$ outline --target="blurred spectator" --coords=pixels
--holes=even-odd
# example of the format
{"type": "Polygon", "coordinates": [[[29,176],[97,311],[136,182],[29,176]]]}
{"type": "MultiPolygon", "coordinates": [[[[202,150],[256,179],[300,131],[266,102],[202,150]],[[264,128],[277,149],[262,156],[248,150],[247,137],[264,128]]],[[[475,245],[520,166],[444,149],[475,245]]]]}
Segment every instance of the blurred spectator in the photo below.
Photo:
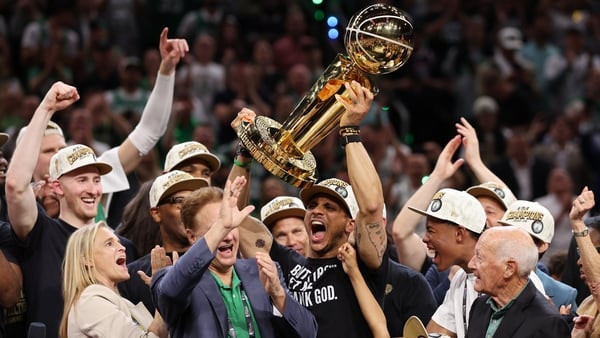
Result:
{"type": "Polygon", "coordinates": [[[581,25],[571,23],[566,30],[564,44],[564,50],[562,53],[553,55],[549,57],[545,65],[545,76],[548,80],[548,89],[552,96],[550,103],[555,107],[554,113],[560,113],[565,109],[575,100],[581,99],[585,94],[585,89],[586,79],[594,69],[600,69],[600,57],[594,54],[592,50],[586,44],[586,35],[584,29],[581,25]]]}
{"type": "Polygon", "coordinates": [[[216,60],[221,64],[226,67],[235,62],[239,62],[246,59],[247,47],[242,35],[241,36],[240,27],[237,18],[232,15],[227,15],[222,21],[218,28],[216,35],[217,39],[216,40],[217,44],[216,49],[216,60]]]}
{"type": "Polygon", "coordinates": [[[111,148],[109,145],[94,138],[93,132],[94,128],[94,120],[91,111],[84,107],[80,107],[72,110],[69,115],[67,145],[82,144],[89,146],[97,154],[101,154],[107,151],[111,148]]]}
{"type": "Polygon", "coordinates": [[[484,19],[481,15],[475,15],[465,18],[462,22],[462,30],[464,37],[458,44],[450,46],[447,50],[443,64],[444,70],[451,77],[455,87],[456,97],[456,105],[455,112],[469,119],[474,114],[472,104],[476,97],[475,88],[475,80],[477,69],[485,60],[489,59],[492,53],[490,44],[486,34],[486,29],[484,19]]]}
{"type": "MultiPolygon", "coordinates": [[[[110,38],[119,53],[125,56],[140,56],[141,43],[138,18],[137,14],[141,12],[141,1],[133,0],[103,0],[100,14],[102,19],[107,23],[107,27],[110,33],[110,38]]],[[[155,40],[152,46],[157,45],[155,40]]],[[[159,29],[156,33],[160,33],[159,29]]]]}
{"type": "Polygon", "coordinates": [[[517,27],[503,27],[498,33],[493,57],[481,65],[477,72],[477,86],[478,94],[491,96],[497,101],[499,108],[499,120],[502,127],[528,127],[536,113],[534,109],[537,92],[534,74],[532,66],[520,56],[518,52],[523,46],[522,32],[517,27]]]}
{"type": "Polygon", "coordinates": [[[551,93],[549,92],[547,75],[545,71],[548,60],[555,56],[562,54],[558,47],[552,43],[551,38],[553,32],[551,19],[547,11],[542,10],[538,10],[534,15],[533,21],[530,28],[529,36],[529,40],[524,43],[523,47],[520,51],[521,56],[532,65],[535,76],[536,87],[542,97],[541,105],[537,108],[549,113],[551,108],[548,103],[551,93]]]}
{"type": "Polygon", "coordinates": [[[122,115],[133,125],[138,122],[150,94],[150,91],[142,88],[142,66],[140,60],[136,57],[126,57],[121,62],[119,73],[119,87],[106,92],[106,99],[112,113],[122,115]]]}
{"type": "Polygon", "coordinates": [[[533,151],[534,156],[552,164],[554,167],[565,168],[572,179],[574,185],[572,191],[580,191],[585,185],[589,185],[591,181],[591,176],[581,152],[581,149],[577,141],[577,131],[572,121],[565,116],[560,115],[556,117],[551,124],[547,133],[541,142],[534,146],[533,151]]]}
{"type": "Polygon", "coordinates": [[[519,199],[526,200],[532,200],[547,194],[546,186],[549,173],[552,167],[550,163],[534,157],[532,153],[531,146],[528,139],[525,135],[518,133],[513,133],[507,140],[506,154],[498,161],[491,164],[490,168],[509,188],[519,199]]]}
{"type": "Polygon", "coordinates": [[[207,112],[212,111],[213,99],[214,95],[225,88],[225,68],[220,64],[214,61],[215,51],[215,39],[211,35],[204,33],[200,33],[194,41],[191,52],[193,52],[185,58],[185,64],[177,74],[177,78],[176,86],[188,90],[190,94],[198,98],[203,105],[203,110],[207,112]]]}
{"type": "Polygon", "coordinates": [[[200,4],[196,9],[191,10],[184,15],[177,29],[177,36],[186,39],[188,42],[195,41],[200,34],[206,34],[216,36],[219,26],[225,17],[225,12],[222,7],[222,0],[205,0],[196,2],[200,4]]]}
{"type": "Polygon", "coordinates": [[[304,13],[299,7],[291,6],[286,14],[285,23],[285,31],[283,35],[274,41],[273,47],[276,67],[282,72],[288,72],[295,64],[307,64],[307,56],[305,52],[305,46],[314,43],[314,39],[308,34],[307,23],[304,13]]]}
{"type": "Polygon", "coordinates": [[[473,125],[477,133],[477,137],[479,141],[480,155],[483,162],[488,165],[498,160],[504,154],[506,147],[506,142],[503,131],[498,122],[498,106],[496,102],[492,97],[486,96],[479,96],[473,103],[474,120],[473,125]]]}
{"type": "Polygon", "coordinates": [[[144,51],[143,55],[142,64],[143,71],[142,88],[146,90],[151,90],[155,84],[156,78],[160,64],[161,59],[159,51],[154,48],[149,48],[144,51]]]}
{"type": "Polygon", "coordinates": [[[556,252],[568,249],[571,238],[571,229],[569,219],[569,212],[571,208],[573,199],[575,198],[572,176],[564,168],[553,168],[548,177],[547,190],[549,193],[534,200],[550,211],[555,221],[554,236],[545,255],[541,260],[548,267],[550,257],[556,252]]]}
{"type": "Polygon", "coordinates": [[[260,90],[268,94],[272,100],[274,94],[280,92],[277,89],[278,85],[284,81],[283,73],[278,70],[274,62],[273,48],[271,42],[265,39],[257,39],[253,45],[252,58],[252,62],[256,70],[257,82],[260,86],[260,90]]]}
{"type": "Polygon", "coordinates": [[[237,136],[235,132],[231,127],[231,122],[242,108],[246,107],[254,111],[260,115],[271,116],[271,108],[267,95],[260,92],[254,66],[250,64],[239,62],[235,62],[227,67],[226,82],[226,86],[224,90],[216,92],[214,97],[212,113],[216,119],[217,131],[217,143],[224,144],[237,140],[237,136]]]}
{"type": "Polygon", "coordinates": [[[63,4],[61,0],[50,3],[47,17],[30,23],[26,27],[21,40],[20,61],[24,68],[22,70],[26,80],[28,91],[41,96],[49,89],[52,83],[59,80],[70,83],[73,79],[73,67],[75,61],[81,52],[80,42],[76,33],[69,28],[73,23],[74,15],[73,8],[67,4],[63,4]]]}

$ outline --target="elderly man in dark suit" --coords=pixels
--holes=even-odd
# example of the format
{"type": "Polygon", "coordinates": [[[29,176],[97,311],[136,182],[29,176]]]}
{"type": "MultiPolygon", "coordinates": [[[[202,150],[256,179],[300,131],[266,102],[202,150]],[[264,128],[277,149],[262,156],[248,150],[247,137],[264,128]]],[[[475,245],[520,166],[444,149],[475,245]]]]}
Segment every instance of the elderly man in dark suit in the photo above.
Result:
{"type": "Polygon", "coordinates": [[[490,228],[483,232],[475,248],[475,254],[468,264],[476,277],[474,287],[477,292],[486,294],[476,299],[471,308],[467,338],[492,337],[570,337],[570,330],[568,324],[561,316],[558,311],[535,287],[529,280],[529,275],[536,265],[538,253],[537,248],[529,234],[522,229],[512,226],[490,228]]]}

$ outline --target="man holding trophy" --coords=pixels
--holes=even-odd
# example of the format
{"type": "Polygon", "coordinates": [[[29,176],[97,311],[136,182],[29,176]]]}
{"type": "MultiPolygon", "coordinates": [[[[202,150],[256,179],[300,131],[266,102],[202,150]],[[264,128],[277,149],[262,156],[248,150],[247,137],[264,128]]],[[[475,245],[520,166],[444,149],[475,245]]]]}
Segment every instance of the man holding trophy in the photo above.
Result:
{"type": "Polygon", "coordinates": [[[367,7],[352,18],[347,29],[345,42],[350,58],[338,55],[284,123],[280,124],[267,118],[259,116],[253,119],[243,119],[236,127],[241,143],[259,163],[272,173],[291,184],[303,188],[299,195],[306,208],[304,224],[310,239],[306,257],[277,243],[266,226],[256,219],[248,217],[240,226],[240,249],[244,257],[254,257],[257,251],[268,252],[280,265],[292,296],[313,313],[319,325],[318,337],[372,337],[372,333],[361,311],[352,286],[338,257],[339,251],[352,233],[355,237],[359,268],[376,300],[382,305],[387,272],[386,234],[382,216],[384,204],[382,185],[374,165],[361,141],[359,125],[370,109],[373,99],[372,84],[365,73],[376,74],[391,72],[404,64],[412,50],[412,25],[403,12],[391,6],[379,4],[367,7]],[[345,150],[349,183],[335,178],[326,179],[316,184],[315,160],[309,150],[338,126],[340,143],[345,150]]]}

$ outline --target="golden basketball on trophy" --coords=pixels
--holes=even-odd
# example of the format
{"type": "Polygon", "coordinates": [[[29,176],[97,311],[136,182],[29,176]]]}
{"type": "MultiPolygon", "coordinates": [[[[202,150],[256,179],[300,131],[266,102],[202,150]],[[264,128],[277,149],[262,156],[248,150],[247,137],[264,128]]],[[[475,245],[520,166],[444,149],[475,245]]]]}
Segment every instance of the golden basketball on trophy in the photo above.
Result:
{"type": "Polygon", "coordinates": [[[337,127],[345,107],[335,99],[335,93],[347,99],[349,94],[344,85],[345,82],[357,81],[364,87],[376,92],[368,74],[384,74],[392,72],[403,66],[413,51],[413,26],[407,14],[392,6],[384,4],[374,4],[363,9],[351,18],[347,27],[344,40],[347,56],[338,54],[282,124],[265,116],[257,116],[253,122],[245,121],[240,124],[236,131],[241,142],[250,152],[256,161],[260,163],[271,173],[296,187],[305,188],[311,186],[318,178],[316,173],[317,163],[310,150],[337,127]]]}

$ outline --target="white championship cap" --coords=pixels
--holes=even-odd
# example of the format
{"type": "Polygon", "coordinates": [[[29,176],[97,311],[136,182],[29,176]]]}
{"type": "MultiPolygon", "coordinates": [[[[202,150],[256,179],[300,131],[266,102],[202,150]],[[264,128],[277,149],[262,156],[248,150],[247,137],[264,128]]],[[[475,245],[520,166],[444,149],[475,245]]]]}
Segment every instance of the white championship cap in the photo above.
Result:
{"type": "Polygon", "coordinates": [[[270,201],[261,208],[260,213],[262,222],[270,229],[279,220],[284,218],[293,217],[304,219],[306,211],[302,202],[298,197],[284,196],[279,196],[270,201]]]}
{"type": "Polygon", "coordinates": [[[207,187],[208,183],[205,179],[193,177],[193,176],[185,172],[177,170],[173,170],[157,177],[152,184],[149,193],[150,208],[157,207],[163,198],[179,191],[185,190],[189,190],[193,191],[203,187],[207,187]]]}
{"type": "Polygon", "coordinates": [[[164,172],[172,171],[179,164],[188,159],[197,157],[205,161],[213,172],[219,169],[220,165],[220,161],[218,157],[210,152],[206,146],[199,142],[193,141],[173,145],[165,157],[164,172]]]}
{"type": "Polygon", "coordinates": [[[523,200],[518,200],[509,205],[509,206],[501,220],[497,222],[504,225],[516,226],[523,229],[533,236],[547,243],[552,241],[554,234],[554,219],[550,211],[540,204],[540,203],[523,200]]]}
{"type": "Polygon", "coordinates": [[[422,210],[409,206],[409,209],[426,216],[430,216],[442,220],[452,222],[478,234],[482,233],[485,228],[486,222],[486,217],[484,209],[476,198],[464,191],[459,191],[454,189],[444,188],[435,193],[429,205],[426,210],[422,210]]]}
{"type": "Polygon", "coordinates": [[[112,171],[112,166],[107,163],[98,161],[94,152],[90,147],[80,144],[76,144],[64,148],[60,150],[55,154],[52,157],[50,161],[49,173],[50,179],[55,180],[68,173],[80,168],[87,166],[93,166],[97,168],[101,176],[112,171]]]}
{"type": "Polygon", "coordinates": [[[479,185],[470,187],[465,191],[467,192],[475,197],[486,196],[494,199],[503,205],[505,211],[508,207],[508,206],[517,200],[512,191],[502,184],[494,182],[487,182],[479,185]]]}
{"type": "Polygon", "coordinates": [[[331,178],[322,181],[308,188],[302,189],[300,192],[300,198],[304,204],[306,206],[315,195],[320,194],[324,194],[340,202],[347,210],[352,218],[356,218],[359,210],[357,202],[351,186],[347,183],[337,178],[331,178]]]}

